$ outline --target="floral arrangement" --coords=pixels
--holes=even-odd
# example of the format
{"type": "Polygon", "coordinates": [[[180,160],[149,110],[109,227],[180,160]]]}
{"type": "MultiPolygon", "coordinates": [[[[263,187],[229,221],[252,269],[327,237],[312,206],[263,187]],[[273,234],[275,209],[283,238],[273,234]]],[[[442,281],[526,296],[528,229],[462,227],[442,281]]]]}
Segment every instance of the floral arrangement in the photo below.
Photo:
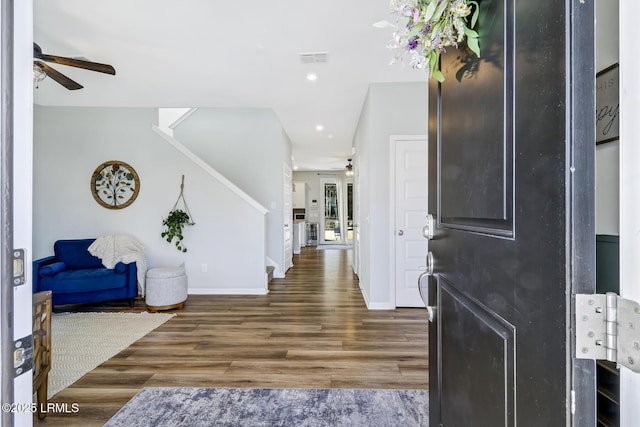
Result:
{"type": "Polygon", "coordinates": [[[373,25],[379,28],[394,28],[392,43],[388,47],[397,51],[391,63],[402,61],[405,54],[410,53],[410,65],[414,68],[428,70],[430,76],[434,77],[440,82],[444,82],[444,77],[438,68],[440,54],[445,52],[446,47],[451,46],[456,47],[466,39],[466,43],[469,48],[476,56],[480,57],[478,33],[472,29],[477,23],[479,9],[477,1],[461,0],[391,0],[390,4],[392,12],[397,16],[396,24],[383,21],[373,25]],[[406,25],[401,25],[400,20],[407,20],[406,25]]]}

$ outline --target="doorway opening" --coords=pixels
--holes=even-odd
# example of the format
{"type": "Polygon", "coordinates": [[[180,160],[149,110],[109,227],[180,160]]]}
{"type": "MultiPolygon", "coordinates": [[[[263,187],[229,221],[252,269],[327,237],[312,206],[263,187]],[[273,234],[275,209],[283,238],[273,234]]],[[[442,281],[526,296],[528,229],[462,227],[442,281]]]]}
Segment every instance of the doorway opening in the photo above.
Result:
{"type": "Polygon", "coordinates": [[[341,175],[335,175],[337,176],[324,178],[320,180],[320,192],[321,196],[320,205],[321,206],[320,213],[322,217],[320,219],[319,244],[337,244],[342,245],[351,244],[353,240],[353,183],[347,182],[341,175]]]}
{"type": "Polygon", "coordinates": [[[326,182],[323,184],[324,206],[323,232],[322,237],[324,242],[337,242],[341,240],[340,214],[337,183],[333,182],[326,182]]]}

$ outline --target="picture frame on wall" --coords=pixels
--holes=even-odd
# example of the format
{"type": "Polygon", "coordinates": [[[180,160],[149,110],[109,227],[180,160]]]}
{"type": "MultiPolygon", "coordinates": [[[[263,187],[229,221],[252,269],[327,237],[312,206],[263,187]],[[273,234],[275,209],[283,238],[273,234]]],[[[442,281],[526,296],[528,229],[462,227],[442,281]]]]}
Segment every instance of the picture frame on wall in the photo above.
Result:
{"type": "Polygon", "coordinates": [[[92,175],[90,185],[92,195],[96,201],[102,206],[108,209],[122,209],[127,207],[135,201],[138,195],[140,188],[140,180],[138,175],[134,168],[122,161],[113,160],[105,162],[98,166],[92,175]]]}
{"type": "Polygon", "coordinates": [[[615,63],[596,74],[596,144],[600,144],[619,139],[619,64],[615,63]]]}

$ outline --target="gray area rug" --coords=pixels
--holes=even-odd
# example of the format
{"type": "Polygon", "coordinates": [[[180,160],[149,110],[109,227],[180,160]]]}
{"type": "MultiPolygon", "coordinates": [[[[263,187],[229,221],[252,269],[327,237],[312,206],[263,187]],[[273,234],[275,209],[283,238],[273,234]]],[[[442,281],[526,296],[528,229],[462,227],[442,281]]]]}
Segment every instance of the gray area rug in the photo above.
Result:
{"type": "Polygon", "coordinates": [[[428,390],[336,389],[265,389],[243,388],[144,388],[106,423],[105,427],[155,426],[230,426],[237,427],[312,426],[397,427],[428,426],[428,390]]]}

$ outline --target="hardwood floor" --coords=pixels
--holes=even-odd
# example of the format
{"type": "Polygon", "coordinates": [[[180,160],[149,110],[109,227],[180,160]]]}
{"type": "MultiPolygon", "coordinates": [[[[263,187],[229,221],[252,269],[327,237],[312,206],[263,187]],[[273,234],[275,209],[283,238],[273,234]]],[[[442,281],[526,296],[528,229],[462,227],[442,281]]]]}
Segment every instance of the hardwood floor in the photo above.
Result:
{"type": "MultiPolygon", "coordinates": [[[[34,417],[34,424],[69,426],[101,426],[143,387],[201,386],[206,387],[319,388],[428,388],[427,318],[425,309],[402,309],[383,311],[367,310],[356,277],[351,270],[351,252],[342,250],[318,250],[308,246],[296,258],[285,279],[275,279],[269,284],[270,294],[263,296],[192,295],[176,316],[50,399],[54,403],[77,403],[80,411],[75,414],[49,413],[43,422],[34,417]]],[[[125,308],[126,303],[110,304],[97,307],[77,306],[77,311],[145,311],[144,301],[138,299],[134,308],[125,308]]]]}

